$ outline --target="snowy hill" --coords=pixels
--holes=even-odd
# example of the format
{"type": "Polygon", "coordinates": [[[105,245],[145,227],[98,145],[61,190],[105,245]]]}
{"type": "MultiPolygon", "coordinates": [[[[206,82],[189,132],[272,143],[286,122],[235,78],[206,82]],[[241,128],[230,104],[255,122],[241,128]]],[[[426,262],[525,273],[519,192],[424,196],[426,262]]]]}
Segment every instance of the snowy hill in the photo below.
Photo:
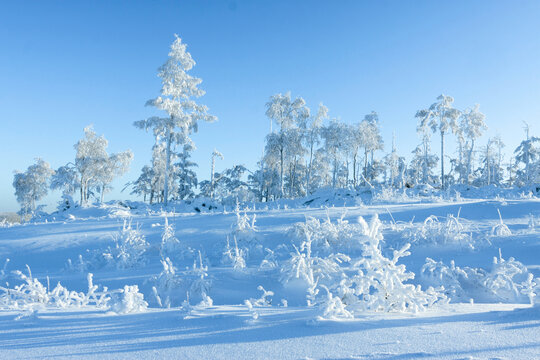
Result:
{"type": "Polygon", "coordinates": [[[411,199],[399,203],[380,200],[364,206],[361,195],[331,194],[322,193],[301,202],[259,204],[237,211],[226,208],[203,212],[113,204],[72,210],[63,214],[52,214],[42,221],[0,228],[0,287],[0,355],[1,359],[62,356],[76,358],[278,358],[288,359],[311,358],[353,359],[478,358],[534,359],[540,357],[540,344],[537,339],[540,316],[539,307],[531,307],[540,273],[540,201],[536,198],[507,200],[455,199],[424,202],[411,199]],[[367,281],[368,292],[361,292],[358,283],[367,281]],[[88,273],[94,274],[89,288],[88,273]]]}

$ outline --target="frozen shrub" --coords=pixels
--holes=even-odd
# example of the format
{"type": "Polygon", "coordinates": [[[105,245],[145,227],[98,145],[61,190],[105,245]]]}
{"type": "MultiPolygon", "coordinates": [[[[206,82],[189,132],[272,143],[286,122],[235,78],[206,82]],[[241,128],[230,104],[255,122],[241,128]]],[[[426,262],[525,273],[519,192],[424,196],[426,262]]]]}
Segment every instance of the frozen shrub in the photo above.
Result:
{"type": "Polygon", "coordinates": [[[24,283],[16,286],[12,289],[0,287],[0,289],[4,292],[0,298],[0,303],[8,308],[23,309],[27,306],[31,305],[40,304],[46,305],[50,299],[50,295],[46,287],[37,279],[33,278],[30,268],[27,265],[28,276],[18,270],[14,271],[14,274],[24,281],[24,283]]]}
{"type": "Polygon", "coordinates": [[[244,304],[247,308],[252,320],[257,320],[259,317],[259,312],[254,308],[259,307],[264,307],[271,306],[271,300],[270,298],[275,294],[271,291],[266,291],[260,284],[257,288],[258,290],[263,292],[260,298],[256,299],[252,298],[248,300],[244,300],[244,304]]]}
{"type": "Polygon", "coordinates": [[[432,259],[428,258],[422,268],[421,273],[421,277],[426,284],[434,286],[444,286],[446,295],[453,301],[461,301],[465,302],[471,299],[469,295],[473,293],[474,289],[478,289],[482,287],[482,282],[486,275],[485,270],[466,267],[462,268],[456,266],[453,259],[448,266],[441,262],[437,262],[432,259]]]}
{"type": "Polygon", "coordinates": [[[522,290],[529,277],[529,273],[526,267],[520,262],[511,257],[507,260],[503,259],[499,249],[499,258],[494,257],[491,272],[489,273],[484,281],[484,285],[497,301],[506,302],[523,302],[522,290]]]}
{"type": "Polygon", "coordinates": [[[447,295],[454,301],[466,301],[473,299],[478,302],[493,302],[520,303],[530,301],[535,295],[535,287],[532,276],[523,264],[513,258],[506,260],[500,255],[494,259],[492,269],[488,272],[483,269],[466,267],[462,268],[456,266],[452,260],[450,267],[428,258],[421,272],[424,282],[436,286],[444,285],[447,295]]]}
{"type": "Polygon", "coordinates": [[[278,268],[278,262],[275,255],[275,252],[268,248],[264,248],[267,253],[266,257],[263,259],[259,266],[258,270],[261,271],[271,271],[278,268]]]}
{"type": "Polygon", "coordinates": [[[212,306],[212,299],[208,296],[211,286],[211,282],[208,278],[208,266],[203,265],[202,255],[200,251],[198,253],[198,265],[195,259],[192,269],[186,274],[192,279],[192,281],[189,292],[189,298],[194,299],[200,301],[200,305],[212,306]]]}
{"type": "Polygon", "coordinates": [[[529,273],[526,281],[522,283],[521,294],[525,295],[528,298],[531,305],[540,304],[540,278],[534,279],[533,275],[529,273]]]}
{"type": "Polygon", "coordinates": [[[499,223],[492,227],[491,231],[491,235],[494,236],[508,236],[512,235],[511,231],[509,229],[503,222],[501,214],[499,210],[500,209],[497,209],[499,216],[499,223]]]}
{"type": "Polygon", "coordinates": [[[325,258],[316,256],[312,256],[312,233],[309,231],[305,231],[306,240],[300,245],[300,249],[294,245],[295,252],[291,254],[291,258],[284,262],[281,268],[281,279],[282,283],[286,284],[294,280],[298,279],[302,281],[309,287],[316,285],[320,281],[332,283],[334,278],[341,278],[343,271],[340,266],[341,263],[350,261],[349,257],[343,254],[332,254],[325,258]]]}
{"type": "Polygon", "coordinates": [[[236,245],[242,252],[244,258],[248,258],[251,255],[259,253],[258,254],[262,255],[262,247],[258,230],[255,224],[256,220],[256,216],[255,214],[251,217],[245,212],[241,214],[238,203],[235,210],[236,218],[235,222],[232,224],[230,233],[228,238],[235,239],[236,245]]]}
{"type": "MultiPolygon", "coordinates": [[[[353,261],[347,261],[350,265],[344,270],[340,262],[337,266],[343,269],[340,278],[335,277],[333,282],[315,285],[325,290],[325,297],[316,299],[322,311],[321,318],[352,318],[355,314],[367,311],[374,311],[389,312],[394,311],[415,313],[435,304],[446,300],[440,289],[429,288],[424,291],[417,285],[405,283],[414,278],[414,273],[406,271],[405,266],[396,264],[401,257],[409,255],[408,250],[411,244],[406,244],[403,248],[394,251],[392,258],[387,258],[382,254],[380,243],[383,239],[381,228],[382,224],[376,214],[368,224],[361,216],[358,220],[358,231],[355,239],[361,244],[361,256],[353,261]]],[[[312,292],[317,295],[318,291],[312,292]]]]}
{"type": "Polygon", "coordinates": [[[7,218],[4,218],[0,220],[0,228],[8,228],[14,226],[14,223],[10,222],[7,218]]]}
{"type": "Polygon", "coordinates": [[[281,281],[285,284],[297,279],[301,280],[307,285],[308,297],[308,306],[317,302],[323,303],[323,317],[348,317],[356,312],[367,311],[399,311],[416,312],[444,300],[445,296],[432,288],[422,292],[420,286],[404,283],[414,277],[414,273],[406,271],[405,265],[397,265],[399,259],[410,254],[408,250],[411,245],[407,244],[400,250],[394,251],[392,259],[384,257],[380,248],[380,243],[383,239],[381,228],[382,224],[376,214],[369,224],[360,216],[356,225],[350,225],[342,219],[333,225],[329,220],[322,224],[313,218],[307,219],[305,224],[296,224],[292,232],[296,236],[305,236],[300,248],[293,245],[297,253],[291,253],[291,258],[284,263],[281,269],[281,281]],[[341,242],[352,244],[361,249],[361,257],[352,262],[349,256],[342,254],[331,254],[325,257],[313,256],[312,251],[313,244],[324,247],[334,248],[341,242]],[[322,301],[318,296],[320,286],[326,289],[326,296],[322,301]]]}
{"type": "Polygon", "coordinates": [[[436,216],[432,215],[426,218],[422,226],[415,231],[410,231],[405,234],[406,237],[419,244],[429,244],[438,245],[459,246],[465,248],[474,249],[472,234],[466,232],[466,228],[463,224],[463,220],[459,218],[459,212],[457,217],[451,214],[446,217],[445,221],[440,221],[436,216]]]}
{"type": "Polygon", "coordinates": [[[245,249],[239,249],[236,237],[234,237],[234,248],[231,248],[229,241],[229,238],[227,238],[226,249],[223,255],[223,261],[228,262],[232,264],[234,270],[241,271],[246,268],[245,253],[245,249]]]}
{"type": "Polygon", "coordinates": [[[153,288],[153,292],[160,307],[165,307],[169,308],[171,305],[171,297],[179,288],[181,284],[181,278],[176,274],[177,270],[170,259],[168,257],[161,260],[161,262],[163,269],[159,275],[155,276],[150,279],[155,285],[153,288]]]}
{"type": "Polygon", "coordinates": [[[331,319],[329,320],[338,319],[347,319],[354,318],[354,314],[347,310],[347,305],[344,304],[340,296],[334,296],[330,290],[326,286],[321,285],[321,287],[326,290],[326,298],[322,301],[320,305],[320,309],[322,313],[320,317],[322,319],[331,319]]]}
{"type": "Polygon", "coordinates": [[[103,255],[110,264],[114,264],[117,268],[121,269],[132,268],[144,262],[144,255],[149,246],[139,228],[132,228],[131,222],[124,221],[122,229],[114,236],[115,248],[110,248],[103,255]]]}
{"type": "Polygon", "coordinates": [[[382,254],[379,243],[382,238],[380,230],[382,224],[375,214],[365,232],[367,238],[362,250],[362,257],[353,264],[356,274],[341,282],[338,291],[345,297],[352,298],[352,302],[346,304],[351,311],[381,311],[386,312],[395,311],[415,313],[445,299],[444,295],[432,288],[422,291],[419,285],[407,284],[405,282],[414,278],[414,273],[406,271],[405,265],[396,264],[401,257],[410,255],[409,248],[411,244],[406,244],[402,249],[393,251],[393,258],[387,258],[382,254]]]}
{"type": "Polygon", "coordinates": [[[351,224],[344,219],[345,213],[334,224],[328,216],[324,221],[308,216],[304,222],[294,224],[289,231],[289,235],[293,238],[295,245],[302,245],[308,236],[313,246],[314,253],[319,254],[329,254],[335,252],[343,252],[361,248],[361,244],[358,240],[358,236],[362,231],[361,224],[351,224]]]}
{"type": "Polygon", "coordinates": [[[119,290],[112,294],[110,310],[119,314],[134,313],[143,312],[147,310],[148,304],[144,299],[144,295],[140,293],[137,285],[125,285],[123,289],[119,290]]]}
{"type": "Polygon", "coordinates": [[[168,219],[169,218],[165,217],[165,222],[162,235],[162,239],[160,247],[160,253],[162,258],[169,257],[174,257],[179,256],[182,252],[180,241],[175,237],[175,230],[173,225],[168,223],[168,219]]]}
{"type": "Polygon", "coordinates": [[[399,203],[410,202],[411,200],[404,189],[399,189],[386,186],[388,187],[383,187],[374,192],[372,199],[372,203],[399,203]]]}
{"type": "Polygon", "coordinates": [[[33,277],[30,268],[27,266],[28,276],[18,270],[14,273],[22,279],[25,283],[15,286],[13,289],[0,287],[0,290],[4,292],[0,297],[0,305],[10,309],[19,309],[24,310],[33,309],[37,306],[63,308],[76,308],[85,307],[91,305],[100,308],[106,307],[109,300],[108,290],[105,286],[102,291],[98,291],[99,287],[93,284],[93,275],[89,273],[87,277],[88,285],[88,290],[86,293],[82,292],[70,291],[58,283],[53,290],[49,290],[49,281],[47,277],[47,286],[45,286],[37,279],[33,277]]]}
{"type": "Polygon", "coordinates": [[[274,296],[274,292],[265,290],[260,284],[257,288],[257,289],[262,292],[260,298],[256,299],[249,299],[250,303],[254,306],[258,307],[271,306],[272,301],[271,297],[274,296]]]}

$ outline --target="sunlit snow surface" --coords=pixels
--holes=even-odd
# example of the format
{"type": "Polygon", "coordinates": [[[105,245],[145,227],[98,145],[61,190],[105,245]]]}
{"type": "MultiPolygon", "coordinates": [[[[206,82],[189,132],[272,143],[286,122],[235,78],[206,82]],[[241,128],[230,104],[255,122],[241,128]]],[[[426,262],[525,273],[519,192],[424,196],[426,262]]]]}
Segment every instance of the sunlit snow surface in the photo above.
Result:
{"type": "MultiPolygon", "coordinates": [[[[522,304],[451,303],[416,314],[368,313],[343,321],[317,320],[318,309],[305,307],[305,298],[282,285],[275,273],[258,271],[259,261],[247,261],[247,271],[239,272],[220,262],[225,240],[237,216],[229,208],[226,214],[221,209],[216,213],[171,213],[131,211],[133,224],[138,223],[151,247],[147,255],[147,265],[135,269],[98,268],[87,270],[94,273],[94,282],[115,289],[137,284],[150,304],[148,312],[120,315],[100,309],[40,309],[35,316],[21,317],[20,311],[0,310],[0,358],[88,358],[277,359],[540,359],[540,308],[522,304]],[[189,314],[175,306],[170,309],[159,309],[152,295],[150,278],[160,273],[159,249],[165,214],[176,229],[176,237],[187,246],[204,252],[212,285],[210,293],[215,305],[208,307],[195,307],[189,314]],[[246,299],[259,297],[258,284],[274,292],[272,307],[257,308],[259,316],[255,321],[244,304],[246,299]],[[282,307],[281,299],[288,299],[289,307],[282,307]]],[[[403,232],[392,228],[391,223],[420,226],[431,214],[442,218],[450,214],[459,215],[474,239],[484,237],[499,221],[498,208],[512,236],[489,236],[489,242],[473,250],[457,246],[411,245],[411,255],[399,261],[418,276],[411,282],[423,285],[419,274],[426,257],[448,264],[453,258],[457,266],[489,268],[500,250],[505,259],[512,257],[524,264],[535,277],[540,277],[540,223],[534,228],[529,227],[530,217],[540,219],[540,201],[533,199],[512,200],[468,200],[460,202],[407,203],[364,206],[320,208],[265,208],[265,204],[255,207],[256,225],[264,246],[275,249],[281,243],[290,243],[287,231],[292,224],[306,220],[306,216],[336,219],[342,216],[353,223],[359,215],[369,218],[377,212],[384,224],[385,246],[404,243],[403,232]]],[[[86,287],[86,271],[67,270],[67,260],[106,248],[112,244],[112,235],[121,229],[127,210],[108,208],[76,209],[69,218],[19,226],[0,228],[0,268],[9,257],[8,271],[30,267],[34,277],[46,284],[48,275],[51,288],[59,281],[67,288],[83,292],[86,287]]],[[[2,287],[8,280],[11,288],[21,282],[12,273],[2,280],[2,287]]],[[[193,259],[186,259],[184,263],[175,264],[181,272],[192,265],[193,259]]]]}

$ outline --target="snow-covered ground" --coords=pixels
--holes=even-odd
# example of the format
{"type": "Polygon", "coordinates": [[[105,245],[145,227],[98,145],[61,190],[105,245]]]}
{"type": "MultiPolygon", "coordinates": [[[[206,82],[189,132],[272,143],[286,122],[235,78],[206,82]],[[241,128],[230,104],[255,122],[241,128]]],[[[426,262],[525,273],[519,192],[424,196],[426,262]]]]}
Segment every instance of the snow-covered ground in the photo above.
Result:
{"type": "MultiPolygon", "coordinates": [[[[236,214],[232,208],[198,212],[171,208],[168,212],[141,206],[135,209],[114,205],[73,210],[64,214],[54,214],[36,223],[0,227],[0,271],[9,257],[0,277],[0,358],[49,358],[55,356],[78,358],[159,358],[228,359],[232,358],[333,359],[535,359],[540,358],[540,307],[529,305],[536,280],[540,275],[540,202],[537,198],[495,199],[463,199],[424,201],[405,199],[389,202],[382,197],[368,206],[358,199],[329,202],[337,206],[327,208],[316,198],[304,207],[301,202],[286,204],[257,204],[236,214]],[[409,242],[411,255],[398,259],[415,277],[405,283],[421,285],[422,291],[441,285],[437,293],[445,299],[421,307],[420,311],[380,311],[382,307],[358,310],[367,303],[352,303],[341,296],[348,312],[330,311],[325,286],[338,298],[340,280],[353,277],[354,260],[340,262],[333,278],[319,268],[318,294],[310,294],[309,281],[287,270],[295,253],[305,260],[310,258],[302,247],[302,235],[314,226],[327,234],[312,241],[312,256],[330,260],[337,252],[358,260],[366,253],[355,241],[370,238],[362,234],[360,216],[369,224],[376,213],[382,222],[380,248],[387,259],[409,242]],[[93,273],[93,284],[98,285],[94,299],[88,294],[88,273],[93,273]],[[148,304],[147,310],[134,288],[125,289],[125,285],[136,285],[148,304]],[[58,282],[74,293],[53,293],[58,282]],[[99,294],[113,298],[100,304],[96,299],[99,294]],[[25,282],[25,275],[28,287],[15,289],[25,282]],[[36,280],[44,286],[40,294],[36,280]],[[274,292],[262,298],[263,291],[274,292]],[[164,236],[166,221],[169,233],[164,236]]],[[[389,298],[398,290],[387,289],[389,298]]]]}

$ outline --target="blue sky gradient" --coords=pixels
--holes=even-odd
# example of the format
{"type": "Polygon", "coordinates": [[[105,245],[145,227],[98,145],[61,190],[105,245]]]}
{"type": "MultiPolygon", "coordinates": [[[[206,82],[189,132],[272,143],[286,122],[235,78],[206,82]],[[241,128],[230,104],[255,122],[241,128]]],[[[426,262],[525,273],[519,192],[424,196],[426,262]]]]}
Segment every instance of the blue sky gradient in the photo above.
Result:
{"type": "MultiPolygon", "coordinates": [[[[110,152],[130,149],[136,154],[130,172],[113,184],[115,189],[106,199],[129,197],[127,192],[120,193],[123,184],[138,177],[140,169],[150,161],[153,136],[133,127],[132,122],[156,113],[144,103],[158,94],[161,85],[155,71],[167,58],[168,48],[176,32],[183,39],[197,64],[192,73],[203,79],[202,87],[207,93],[201,100],[220,121],[212,124],[202,124],[194,139],[197,145],[193,160],[199,163],[199,180],[209,178],[210,153],[216,147],[226,158],[217,163],[217,171],[240,162],[253,169],[261,154],[270,122],[264,117],[265,103],[272,94],[290,90],[294,96],[303,96],[313,111],[321,101],[330,108],[330,115],[352,124],[374,109],[379,113],[387,151],[394,131],[399,152],[407,157],[417,144],[415,111],[430,105],[441,92],[451,95],[460,109],[480,103],[490,129],[478,145],[484,145],[488,136],[501,134],[509,154],[523,138],[522,120],[530,123],[532,134],[540,134],[540,1],[191,1],[5,1],[0,3],[0,155],[0,211],[16,211],[18,207],[12,186],[13,169],[24,170],[39,156],[56,168],[74,159],[74,145],[83,134],[83,128],[89,124],[108,139],[110,152]]],[[[53,193],[44,202],[56,203],[59,193],[53,193]]],[[[452,151],[451,138],[447,150],[452,151]]]]}

